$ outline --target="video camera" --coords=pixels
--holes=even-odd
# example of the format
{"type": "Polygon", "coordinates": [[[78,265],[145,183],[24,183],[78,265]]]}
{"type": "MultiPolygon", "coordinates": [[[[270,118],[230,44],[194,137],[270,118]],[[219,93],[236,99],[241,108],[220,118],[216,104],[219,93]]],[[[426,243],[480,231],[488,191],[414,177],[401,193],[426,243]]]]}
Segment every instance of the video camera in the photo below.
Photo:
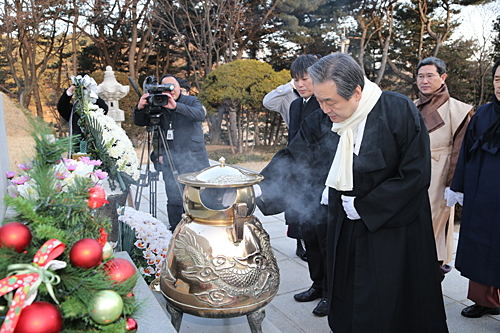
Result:
{"type": "Polygon", "coordinates": [[[144,86],[145,90],[149,93],[148,102],[150,109],[150,115],[154,115],[161,114],[163,110],[160,108],[164,105],[168,104],[168,99],[173,97],[161,93],[164,92],[169,92],[174,90],[174,85],[170,83],[162,84],[158,84],[156,76],[150,76],[145,79],[144,86]]]}

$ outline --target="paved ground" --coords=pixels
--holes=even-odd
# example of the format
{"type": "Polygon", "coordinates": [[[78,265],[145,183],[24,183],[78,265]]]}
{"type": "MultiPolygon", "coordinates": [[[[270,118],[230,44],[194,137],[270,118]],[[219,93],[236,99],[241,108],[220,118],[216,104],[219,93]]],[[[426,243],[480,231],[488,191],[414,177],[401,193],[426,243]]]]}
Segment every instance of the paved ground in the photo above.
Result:
{"type": "MultiPolygon", "coordinates": [[[[308,273],[307,264],[295,255],[295,240],[286,237],[286,229],[283,214],[271,216],[263,216],[260,211],[255,211],[255,216],[259,218],[271,238],[271,243],[278,261],[281,275],[281,282],[278,294],[266,308],[266,317],[263,323],[263,333],[330,333],[326,317],[321,318],[314,316],[311,312],[318,302],[300,303],[293,300],[293,294],[306,290],[311,284],[308,273]]],[[[459,272],[453,269],[444,280],[442,286],[448,322],[449,331],[453,333],[484,332],[500,332],[500,316],[486,316],[476,319],[469,319],[460,315],[460,311],[465,307],[473,303],[467,299],[468,280],[460,276],[459,272]]],[[[226,319],[206,319],[188,315],[184,315],[180,333],[249,333],[250,329],[245,317],[226,319]]],[[[163,183],[158,182],[158,218],[167,224],[166,205],[167,200],[163,183]]],[[[149,212],[148,190],[144,190],[139,210],[149,212]]],[[[165,301],[161,295],[157,295],[158,300],[165,310],[165,301]]],[[[455,233],[455,249],[459,234],[455,233]]]]}

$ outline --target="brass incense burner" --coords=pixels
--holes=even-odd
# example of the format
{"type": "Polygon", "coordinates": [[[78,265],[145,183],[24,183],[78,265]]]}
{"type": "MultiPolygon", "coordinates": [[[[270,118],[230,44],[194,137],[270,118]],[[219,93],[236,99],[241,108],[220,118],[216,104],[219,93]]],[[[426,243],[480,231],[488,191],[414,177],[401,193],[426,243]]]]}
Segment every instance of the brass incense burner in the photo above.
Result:
{"type": "Polygon", "coordinates": [[[256,207],[253,185],[263,181],[262,175],[247,172],[237,167],[227,166],[221,157],[221,165],[209,167],[199,172],[180,175],[178,180],[186,185],[183,194],[183,205],[186,213],[174,232],[159,279],[159,289],[167,301],[167,308],[172,317],[173,326],[179,331],[183,313],[210,318],[226,318],[247,315],[252,333],[261,332],[261,324],[265,315],[264,308],[274,297],[278,290],[280,278],[276,259],[270,244],[269,236],[253,213],[256,207]]]}

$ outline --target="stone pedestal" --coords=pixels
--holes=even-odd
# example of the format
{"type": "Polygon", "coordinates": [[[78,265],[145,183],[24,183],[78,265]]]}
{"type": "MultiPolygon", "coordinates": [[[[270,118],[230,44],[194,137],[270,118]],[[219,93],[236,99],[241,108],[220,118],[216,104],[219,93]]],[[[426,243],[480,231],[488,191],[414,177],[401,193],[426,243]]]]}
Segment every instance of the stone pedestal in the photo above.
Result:
{"type": "MultiPolygon", "coordinates": [[[[154,332],[171,333],[175,333],[177,332],[172,325],[168,317],[165,313],[151,290],[142,277],[140,275],[134,288],[136,300],[140,305],[139,313],[133,318],[137,321],[138,327],[138,333],[149,333],[154,332]]],[[[123,258],[133,263],[127,252],[116,252],[114,257],[123,258]]]]}
{"type": "Polygon", "coordinates": [[[124,192],[121,188],[117,180],[115,182],[116,189],[111,190],[110,186],[108,179],[103,181],[101,185],[105,190],[109,204],[107,204],[97,209],[96,214],[99,216],[103,216],[109,218],[112,224],[112,229],[108,236],[109,240],[114,242],[117,241],[119,236],[118,227],[119,222],[118,219],[117,207],[123,207],[127,203],[127,199],[131,189],[127,188],[124,192]]]}

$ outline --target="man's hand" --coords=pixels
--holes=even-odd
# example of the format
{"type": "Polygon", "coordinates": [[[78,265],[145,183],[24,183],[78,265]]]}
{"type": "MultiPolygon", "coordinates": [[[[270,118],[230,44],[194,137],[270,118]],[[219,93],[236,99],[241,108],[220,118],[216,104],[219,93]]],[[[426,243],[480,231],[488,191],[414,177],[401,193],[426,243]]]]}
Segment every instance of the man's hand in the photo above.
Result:
{"type": "Polygon", "coordinates": [[[137,109],[140,110],[144,109],[148,102],[149,93],[146,93],[142,95],[137,106],[137,109]]]}
{"type": "Polygon", "coordinates": [[[463,206],[463,193],[459,192],[455,192],[448,187],[446,187],[444,195],[444,199],[447,201],[447,205],[448,207],[452,207],[457,203],[458,203],[463,206]]]}
{"type": "Polygon", "coordinates": [[[168,100],[168,104],[162,106],[168,109],[175,110],[177,106],[176,102],[171,94],[167,93],[164,94],[169,97],[168,100]]]}
{"type": "Polygon", "coordinates": [[[74,93],[75,87],[76,86],[72,85],[67,89],[67,94],[70,95],[72,95],[74,93]]]}
{"type": "Polygon", "coordinates": [[[349,220],[356,220],[361,219],[360,215],[359,215],[354,206],[354,201],[356,197],[342,195],[341,198],[343,207],[349,220]]]}
{"type": "Polygon", "coordinates": [[[321,205],[328,205],[329,197],[329,187],[327,186],[325,186],[324,191],[323,189],[322,196],[320,202],[321,205]]]}

